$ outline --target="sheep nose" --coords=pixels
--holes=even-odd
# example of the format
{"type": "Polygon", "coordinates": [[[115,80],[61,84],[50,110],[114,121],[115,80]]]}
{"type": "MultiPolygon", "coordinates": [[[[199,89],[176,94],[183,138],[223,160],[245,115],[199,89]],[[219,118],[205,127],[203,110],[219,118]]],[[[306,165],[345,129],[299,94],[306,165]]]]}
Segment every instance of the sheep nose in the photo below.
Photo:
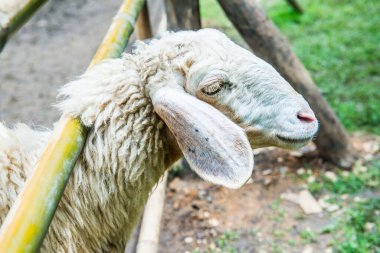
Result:
{"type": "Polygon", "coordinates": [[[297,113],[297,118],[301,121],[307,123],[311,123],[315,121],[316,121],[316,119],[313,113],[303,112],[302,111],[297,113]]]}

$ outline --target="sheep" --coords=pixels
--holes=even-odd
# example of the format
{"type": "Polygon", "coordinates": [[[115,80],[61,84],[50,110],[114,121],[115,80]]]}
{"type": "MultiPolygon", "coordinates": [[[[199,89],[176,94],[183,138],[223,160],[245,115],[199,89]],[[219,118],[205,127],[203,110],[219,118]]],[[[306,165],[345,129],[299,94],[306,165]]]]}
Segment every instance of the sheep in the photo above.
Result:
{"type": "MultiPolygon", "coordinates": [[[[59,92],[57,107],[62,111],[63,115],[79,118],[90,131],[82,153],[77,162],[42,246],[42,252],[122,252],[129,236],[140,216],[143,207],[152,189],[167,169],[184,154],[192,169],[207,181],[231,188],[240,188],[251,176],[254,165],[252,148],[267,146],[277,146],[285,148],[298,148],[309,142],[316,133],[319,124],[308,104],[276,71],[273,67],[250,52],[237,45],[221,32],[213,29],[202,29],[197,31],[168,32],[158,39],[154,39],[148,43],[137,42],[134,51],[117,59],[106,60],[95,66],[77,79],[63,86],[59,92]]],[[[51,135],[50,130],[33,130],[24,125],[18,125],[11,130],[0,123],[0,221],[2,222],[38,158],[51,135]]]]}

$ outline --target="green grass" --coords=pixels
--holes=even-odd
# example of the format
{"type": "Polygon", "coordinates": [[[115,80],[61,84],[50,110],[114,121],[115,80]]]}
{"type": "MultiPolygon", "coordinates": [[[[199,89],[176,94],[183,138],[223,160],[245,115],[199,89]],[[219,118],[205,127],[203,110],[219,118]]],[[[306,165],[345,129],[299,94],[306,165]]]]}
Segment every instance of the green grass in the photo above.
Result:
{"type": "MultiPolygon", "coordinates": [[[[329,233],[333,235],[333,239],[330,245],[334,248],[334,252],[351,253],[376,253],[380,252],[380,199],[379,195],[380,185],[380,159],[375,159],[369,163],[355,167],[352,172],[339,172],[335,182],[323,176],[319,177],[312,183],[308,185],[309,189],[314,195],[327,194],[331,197],[327,202],[337,204],[343,208],[343,215],[339,215],[337,219],[323,229],[320,233],[329,233]],[[349,198],[340,198],[344,194],[348,194],[349,198]],[[356,202],[354,196],[362,196],[356,202]]],[[[307,242],[311,237],[306,233],[300,234],[301,238],[307,242]]]]}
{"type": "Polygon", "coordinates": [[[274,214],[275,215],[271,218],[277,223],[281,223],[286,217],[286,213],[284,209],[281,205],[281,201],[282,200],[278,199],[271,204],[271,209],[273,210],[274,214]]]}
{"type": "Polygon", "coordinates": [[[236,250],[231,244],[231,243],[239,238],[239,236],[238,232],[231,230],[229,231],[227,231],[217,239],[217,246],[224,252],[236,252],[236,250]]]}
{"type": "Polygon", "coordinates": [[[331,243],[335,251],[333,252],[346,253],[376,253],[380,252],[380,198],[372,198],[362,202],[358,203],[346,210],[342,218],[339,219],[334,226],[331,226],[323,232],[334,234],[334,239],[331,243]]]}
{"type": "Polygon", "coordinates": [[[231,22],[228,20],[219,4],[218,5],[217,0],[200,0],[200,13],[202,20],[202,27],[214,27],[224,31],[224,32],[230,36],[230,38],[239,43],[243,41],[242,40],[238,33],[235,29],[231,22]]]}
{"type": "MultiPolygon", "coordinates": [[[[360,130],[380,134],[380,32],[379,28],[380,20],[380,1],[376,0],[299,0],[306,12],[302,15],[296,13],[287,5],[285,0],[266,1],[268,14],[290,42],[294,50],[311,74],[324,95],[345,126],[351,131],[360,130]]],[[[240,41],[240,38],[217,4],[215,0],[201,0],[201,13],[205,25],[221,28],[235,40],[240,41]]]]}
{"type": "Polygon", "coordinates": [[[310,244],[316,242],[316,235],[313,231],[309,229],[305,229],[305,230],[300,231],[299,235],[302,240],[304,244],[310,244]]]}
{"type": "Polygon", "coordinates": [[[239,239],[240,235],[237,231],[231,230],[227,230],[229,231],[226,231],[216,239],[216,243],[217,249],[215,250],[209,249],[208,252],[211,253],[223,252],[224,253],[238,253],[238,252],[234,245],[234,242],[239,239]]]}
{"type": "Polygon", "coordinates": [[[339,195],[346,194],[356,194],[366,189],[369,190],[373,190],[380,189],[380,160],[374,160],[362,166],[357,165],[352,171],[348,172],[341,171],[337,172],[337,180],[334,182],[323,176],[319,177],[313,182],[308,185],[309,190],[314,194],[320,195],[319,194],[328,192],[339,195]],[[362,169],[365,168],[365,171],[362,169]]]}

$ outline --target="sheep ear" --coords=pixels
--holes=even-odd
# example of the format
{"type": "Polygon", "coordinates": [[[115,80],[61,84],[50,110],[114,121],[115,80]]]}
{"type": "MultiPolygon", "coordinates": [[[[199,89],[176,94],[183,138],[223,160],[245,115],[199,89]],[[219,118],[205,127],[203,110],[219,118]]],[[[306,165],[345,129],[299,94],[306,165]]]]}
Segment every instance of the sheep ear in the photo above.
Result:
{"type": "Polygon", "coordinates": [[[152,97],[154,108],[156,112],[166,124],[175,137],[185,157],[194,171],[205,180],[231,188],[240,188],[250,177],[254,166],[253,153],[247,138],[243,130],[219,111],[210,105],[186,93],[182,90],[178,90],[170,88],[161,88],[156,91],[152,97]]]}

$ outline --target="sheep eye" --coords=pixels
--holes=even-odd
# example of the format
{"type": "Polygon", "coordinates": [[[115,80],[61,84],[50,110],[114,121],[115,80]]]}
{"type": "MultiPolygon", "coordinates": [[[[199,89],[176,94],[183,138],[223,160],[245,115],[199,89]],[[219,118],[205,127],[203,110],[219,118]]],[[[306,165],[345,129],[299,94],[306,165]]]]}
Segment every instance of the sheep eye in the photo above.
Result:
{"type": "Polygon", "coordinates": [[[223,86],[223,84],[219,82],[218,82],[211,84],[203,88],[202,87],[202,92],[207,95],[210,96],[216,95],[221,89],[223,86]]]}

